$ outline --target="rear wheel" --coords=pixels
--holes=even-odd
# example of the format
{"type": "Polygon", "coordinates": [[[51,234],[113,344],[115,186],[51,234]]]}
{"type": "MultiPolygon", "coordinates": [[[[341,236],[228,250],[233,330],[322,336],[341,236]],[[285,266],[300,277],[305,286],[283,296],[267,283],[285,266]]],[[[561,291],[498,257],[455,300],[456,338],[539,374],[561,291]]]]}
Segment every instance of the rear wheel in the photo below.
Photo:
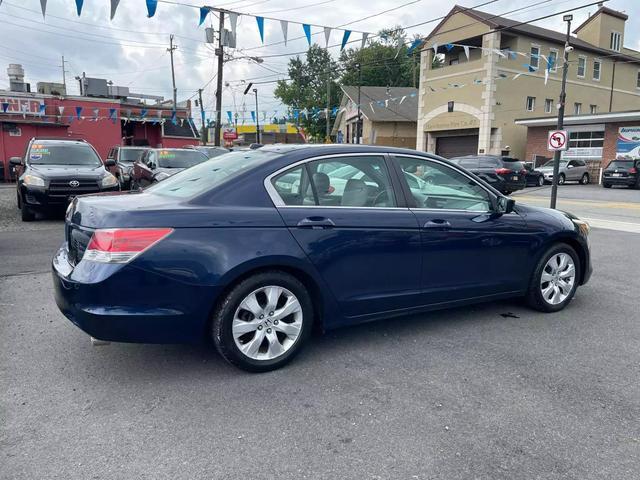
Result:
{"type": "Polygon", "coordinates": [[[311,332],[311,326],[313,319],[313,308],[311,298],[305,286],[293,276],[279,271],[271,271],[257,274],[241,282],[228,293],[213,316],[212,335],[217,350],[230,363],[248,371],[261,372],[277,369],[289,362],[299,351],[311,332]]]}
{"type": "Polygon", "coordinates": [[[544,186],[544,178],[542,175],[538,177],[537,181],[537,185],[540,187],[544,186]]]}
{"type": "Polygon", "coordinates": [[[611,188],[611,184],[605,183],[603,183],[603,187],[606,188],[611,188]]]}
{"type": "Polygon", "coordinates": [[[554,312],[563,309],[572,299],[578,286],[580,275],[580,266],[579,259],[574,249],[568,245],[561,243],[553,246],[541,257],[532,276],[527,295],[527,303],[533,308],[545,312],[554,312]]]}
{"type": "Polygon", "coordinates": [[[582,177],[581,176],[580,184],[585,185],[590,183],[590,178],[588,173],[584,173],[582,177]]]}
{"type": "Polygon", "coordinates": [[[561,173],[558,178],[558,185],[564,185],[566,179],[564,174],[562,173],[561,173]]]}

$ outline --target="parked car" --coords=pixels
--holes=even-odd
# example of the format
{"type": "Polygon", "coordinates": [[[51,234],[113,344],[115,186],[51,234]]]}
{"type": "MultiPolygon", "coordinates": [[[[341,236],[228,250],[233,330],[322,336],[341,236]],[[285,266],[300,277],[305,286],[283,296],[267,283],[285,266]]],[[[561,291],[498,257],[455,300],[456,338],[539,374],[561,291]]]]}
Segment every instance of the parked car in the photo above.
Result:
{"type": "Polygon", "coordinates": [[[522,162],[517,159],[508,157],[491,155],[470,155],[472,156],[454,157],[449,160],[473,173],[503,194],[509,194],[513,192],[524,188],[526,184],[526,172],[522,162]]]}
{"type": "Polygon", "coordinates": [[[525,178],[526,182],[526,186],[535,186],[542,187],[544,184],[544,174],[540,171],[534,168],[532,164],[528,163],[524,163],[523,165],[526,172],[525,178]]]}
{"type": "Polygon", "coordinates": [[[108,191],[119,190],[119,183],[115,176],[108,172],[106,168],[114,166],[115,162],[110,158],[103,163],[95,149],[85,140],[32,138],[27,145],[24,157],[11,157],[10,164],[15,168],[17,179],[17,205],[21,212],[22,221],[33,221],[37,212],[46,213],[66,208],[69,202],[78,195],[108,191]]]}
{"type": "Polygon", "coordinates": [[[634,160],[615,160],[610,162],[603,172],[602,184],[604,188],[611,188],[611,186],[616,185],[626,186],[630,188],[640,189],[640,159],[636,159],[634,160]]]}
{"type": "Polygon", "coordinates": [[[66,240],[52,261],[56,305],[71,321],[94,338],[106,341],[167,343],[198,342],[209,337],[226,360],[249,371],[267,371],[282,366],[301,350],[313,327],[323,330],[394,316],[511,297],[525,297],[532,307],[545,312],[560,311],[570,302],[578,286],[588,281],[591,271],[587,224],[565,212],[518,204],[451,162],[425,153],[389,147],[343,145],[287,146],[231,153],[188,169],[142,191],[77,198],[66,215],[66,240]],[[330,190],[323,181],[335,182],[334,172],[349,165],[363,173],[361,178],[350,177],[339,198],[326,205],[322,197],[330,190]],[[433,178],[447,178],[446,183],[412,188],[404,172],[413,171],[417,163],[423,172],[439,172],[433,178]],[[121,295],[123,289],[135,289],[135,295],[121,295]]]}
{"type": "Polygon", "coordinates": [[[168,148],[166,149],[148,149],[134,164],[131,179],[131,190],[137,190],[143,188],[168,178],[178,172],[208,160],[207,156],[203,153],[193,149],[168,148]]]}
{"type": "Polygon", "coordinates": [[[209,158],[214,158],[229,152],[230,150],[224,147],[218,146],[210,146],[193,146],[194,149],[203,153],[209,158]]]}
{"type": "MultiPolygon", "coordinates": [[[[586,163],[582,160],[571,160],[561,159],[559,169],[558,184],[563,185],[567,181],[576,181],[584,185],[590,183],[590,177],[586,163]]],[[[537,170],[543,173],[545,182],[550,183],[553,181],[553,160],[550,160],[537,170]]]]}
{"type": "Polygon", "coordinates": [[[131,185],[131,177],[134,163],[149,149],[149,147],[141,146],[123,146],[115,145],[108,151],[107,159],[113,159],[116,163],[115,169],[111,172],[118,178],[122,190],[129,190],[131,185]]]}

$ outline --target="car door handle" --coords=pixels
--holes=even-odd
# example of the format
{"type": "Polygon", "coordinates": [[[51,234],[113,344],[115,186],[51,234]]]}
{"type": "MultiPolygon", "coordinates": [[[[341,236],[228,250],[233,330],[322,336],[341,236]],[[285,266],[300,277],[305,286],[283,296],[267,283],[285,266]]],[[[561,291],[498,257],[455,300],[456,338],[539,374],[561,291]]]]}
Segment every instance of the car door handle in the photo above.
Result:
{"type": "Polygon", "coordinates": [[[323,217],[313,216],[315,217],[308,217],[301,220],[296,225],[301,228],[326,229],[335,227],[335,223],[329,218],[323,217]]]}
{"type": "Polygon", "coordinates": [[[443,219],[434,219],[425,223],[423,226],[424,229],[435,230],[448,230],[451,228],[451,224],[447,221],[443,219]]]}

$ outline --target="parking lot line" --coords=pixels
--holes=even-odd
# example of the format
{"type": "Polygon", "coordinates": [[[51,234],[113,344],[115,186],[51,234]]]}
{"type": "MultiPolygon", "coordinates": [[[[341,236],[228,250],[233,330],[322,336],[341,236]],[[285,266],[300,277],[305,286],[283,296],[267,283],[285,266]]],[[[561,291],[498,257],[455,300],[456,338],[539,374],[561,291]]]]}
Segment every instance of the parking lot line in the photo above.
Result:
{"type": "MultiPolygon", "coordinates": [[[[568,205],[583,206],[587,206],[597,208],[604,208],[608,209],[612,208],[634,210],[640,211],[640,203],[626,202],[612,202],[608,201],[584,200],[576,200],[558,199],[558,202],[568,205]]],[[[545,197],[539,197],[519,195],[516,197],[518,200],[527,201],[548,204],[549,200],[545,197]]]]}
{"type": "Polygon", "coordinates": [[[588,222],[591,227],[598,228],[602,228],[611,230],[622,231],[632,233],[640,233],[640,223],[625,222],[608,220],[595,218],[586,218],[585,216],[584,220],[588,222]]]}

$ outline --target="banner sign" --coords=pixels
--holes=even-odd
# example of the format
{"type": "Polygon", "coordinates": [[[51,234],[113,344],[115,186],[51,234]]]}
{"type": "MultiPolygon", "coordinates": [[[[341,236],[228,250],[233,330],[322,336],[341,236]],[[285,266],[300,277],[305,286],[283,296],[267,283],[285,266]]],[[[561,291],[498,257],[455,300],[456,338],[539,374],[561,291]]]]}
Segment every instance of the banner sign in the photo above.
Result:
{"type": "Polygon", "coordinates": [[[620,127],[617,142],[616,155],[616,159],[635,159],[640,158],[640,126],[634,126],[630,127],[620,127]]]}
{"type": "Polygon", "coordinates": [[[28,98],[4,96],[0,96],[0,103],[2,106],[2,112],[9,114],[21,114],[42,115],[41,105],[44,105],[44,99],[38,98],[28,98]],[[4,108],[6,103],[6,109],[4,108]]]}

